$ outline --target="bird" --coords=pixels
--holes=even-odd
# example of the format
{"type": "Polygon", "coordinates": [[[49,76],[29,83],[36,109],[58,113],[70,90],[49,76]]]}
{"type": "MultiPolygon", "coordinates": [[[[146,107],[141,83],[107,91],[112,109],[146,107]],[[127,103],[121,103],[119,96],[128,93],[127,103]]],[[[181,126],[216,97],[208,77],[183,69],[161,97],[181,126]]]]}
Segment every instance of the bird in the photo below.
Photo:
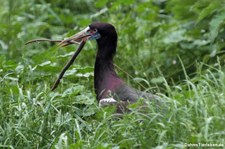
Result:
{"type": "MultiPolygon", "coordinates": [[[[75,44],[83,42],[83,43],[80,49],[82,49],[86,41],[91,40],[96,40],[97,44],[97,52],[95,60],[94,69],[94,88],[97,100],[100,106],[116,105],[117,113],[122,113],[128,110],[127,106],[130,104],[135,103],[140,99],[144,99],[150,101],[157,98],[156,96],[150,93],[140,91],[133,88],[127,85],[118,75],[115,70],[114,63],[114,57],[116,53],[117,49],[117,43],[118,37],[117,32],[115,28],[112,24],[108,23],[98,22],[94,22],[80,32],[64,40],[60,41],[54,41],[59,42],[59,46],[63,47],[71,44],[75,44]]],[[[45,39],[40,41],[49,41],[51,40],[45,39]]],[[[30,43],[39,40],[32,40],[34,41],[27,42],[30,43]]],[[[80,51],[74,55],[76,55],[75,58],[79,53],[80,51]]],[[[60,77],[57,83],[58,83],[61,78],[60,77]]],[[[53,91],[55,88],[53,86],[53,91]]]]}
{"type": "Polygon", "coordinates": [[[155,96],[149,93],[139,91],[127,85],[116,73],[113,61],[117,48],[117,41],[118,37],[116,29],[113,25],[108,23],[97,22],[91,24],[84,30],[84,34],[79,36],[80,37],[87,35],[90,37],[86,40],[97,40],[97,51],[94,68],[94,87],[96,95],[97,100],[101,106],[111,104],[115,104],[119,103],[117,109],[118,112],[126,111],[126,106],[133,103],[137,102],[141,98],[148,99],[146,100],[151,100],[155,98],[155,96]]]}

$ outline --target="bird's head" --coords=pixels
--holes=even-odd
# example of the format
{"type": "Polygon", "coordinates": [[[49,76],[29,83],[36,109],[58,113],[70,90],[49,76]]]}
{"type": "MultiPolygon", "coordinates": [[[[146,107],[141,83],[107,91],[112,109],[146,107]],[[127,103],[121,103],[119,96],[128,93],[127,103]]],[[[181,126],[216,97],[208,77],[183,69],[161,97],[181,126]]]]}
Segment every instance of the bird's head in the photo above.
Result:
{"type": "Polygon", "coordinates": [[[98,44],[104,43],[108,41],[113,42],[117,42],[117,34],[114,26],[110,24],[106,23],[96,22],[98,23],[93,23],[91,24],[83,30],[76,34],[62,41],[59,45],[61,46],[65,46],[76,43],[80,43],[82,41],[93,40],[97,40],[98,44]]]}
{"type": "Polygon", "coordinates": [[[72,44],[78,44],[82,42],[86,42],[88,40],[95,40],[97,41],[98,49],[98,53],[97,55],[101,57],[103,59],[107,59],[111,60],[116,52],[117,42],[117,33],[114,26],[108,23],[104,23],[98,22],[97,23],[93,23],[91,24],[83,30],[67,39],[63,40],[59,43],[59,46],[63,47],[72,44]]]}

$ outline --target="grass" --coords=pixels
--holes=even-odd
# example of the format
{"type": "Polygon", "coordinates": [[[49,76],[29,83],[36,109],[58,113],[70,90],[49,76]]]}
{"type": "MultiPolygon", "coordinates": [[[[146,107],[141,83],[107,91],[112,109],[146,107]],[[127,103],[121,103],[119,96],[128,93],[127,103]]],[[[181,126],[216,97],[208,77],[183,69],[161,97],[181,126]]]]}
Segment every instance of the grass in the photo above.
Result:
{"type": "Polygon", "coordinates": [[[157,149],[172,148],[189,148],[193,147],[202,148],[198,143],[211,145],[215,144],[225,148],[225,133],[224,129],[225,119],[225,90],[224,43],[224,7],[215,2],[201,0],[192,2],[188,0],[181,2],[177,0],[169,1],[157,1],[147,0],[142,2],[130,1],[126,3],[119,0],[114,2],[98,0],[96,2],[88,0],[49,1],[22,0],[16,1],[10,0],[1,2],[0,9],[0,38],[0,148],[44,148],[69,149],[84,148],[108,149],[153,148],[157,149]],[[150,91],[159,96],[159,102],[148,103],[147,108],[139,110],[139,103],[130,105],[131,112],[119,117],[113,116],[114,107],[100,108],[96,101],[93,86],[93,65],[96,46],[95,42],[88,42],[76,61],[66,74],[56,91],[51,92],[50,88],[63,66],[69,58],[74,50],[74,46],[57,49],[54,45],[47,43],[36,44],[24,46],[25,41],[40,37],[56,39],[63,39],[81,30],[90,23],[97,21],[108,22],[114,24],[118,32],[118,53],[115,58],[115,63],[126,72],[117,69],[119,76],[134,87],[138,89],[150,91]],[[133,78],[124,72],[132,73],[133,78]],[[216,34],[212,38],[211,33],[216,34]]]}
{"type": "Polygon", "coordinates": [[[0,132],[0,147],[11,148],[147,148],[151,147],[160,148],[185,148],[185,144],[198,143],[224,144],[225,102],[225,75],[219,63],[217,67],[206,66],[205,64],[200,64],[196,77],[190,79],[188,78],[178,85],[168,85],[166,81],[164,83],[167,94],[158,94],[162,103],[158,106],[150,102],[144,112],[139,110],[135,104],[130,107],[132,112],[126,114],[121,118],[113,117],[113,107],[109,107],[104,109],[98,107],[93,92],[86,89],[85,84],[81,85],[69,83],[69,80],[63,80],[70,85],[63,82],[59,90],[55,92],[51,92],[49,88],[51,80],[44,76],[39,80],[35,74],[26,64],[8,64],[4,69],[9,71],[1,79],[1,89],[0,132]],[[208,67],[205,71],[200,70],[203,67],[208,67]],[[28,75],[30,80],[26,78],[28,75]]]}

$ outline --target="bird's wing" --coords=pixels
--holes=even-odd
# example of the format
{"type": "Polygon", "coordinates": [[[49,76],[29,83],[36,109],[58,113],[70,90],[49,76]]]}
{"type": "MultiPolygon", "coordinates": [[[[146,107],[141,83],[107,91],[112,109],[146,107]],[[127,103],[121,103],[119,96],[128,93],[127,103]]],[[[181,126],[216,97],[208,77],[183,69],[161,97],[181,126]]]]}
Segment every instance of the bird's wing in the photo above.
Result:
{"type": "Polygon", "coordinates": [[[123,84],[117,88],[114,92],[113,97],[118,100],[127,101],[131,103],[135,103],[136,102],[141,98],[143,98],[147,100],[151,100],[155,98],[155,96],[149,93],[138,91],[132,88],[125,84],[123,84]]]}

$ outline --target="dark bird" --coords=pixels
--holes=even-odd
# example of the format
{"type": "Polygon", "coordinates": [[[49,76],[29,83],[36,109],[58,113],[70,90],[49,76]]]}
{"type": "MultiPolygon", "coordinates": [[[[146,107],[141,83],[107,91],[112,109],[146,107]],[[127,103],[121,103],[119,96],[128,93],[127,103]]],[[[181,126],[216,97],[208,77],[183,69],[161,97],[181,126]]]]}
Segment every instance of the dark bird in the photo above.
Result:
{"type": "MultiPolygon", "coordinates": [[[[116,53],[117,43],[117,33],[115,28],[113,25],[106,23],[93,23],[82,31],[76,34],[70,38],[63,40],[58,44],[61,46],[66,46],[70,44],[79,43],[83,42],[82,47],[87,40],[96,40],[97,42],[98,49],[96,57],[95,65],[94,70],[94,84],[95,92],[97,97],[96,97],[100,105],[116,104],[118,108],[116,109],[120,112],[124,110],[128,104],[137,102],[141,98],[150,100],[155,98],[155,96],[149,93],[139,91],[130,87],[120,78],[118,76],[114,69],[113,58],[116,53]]],[[[77,56],[79,52],[75,55],[77,56]]]]}

